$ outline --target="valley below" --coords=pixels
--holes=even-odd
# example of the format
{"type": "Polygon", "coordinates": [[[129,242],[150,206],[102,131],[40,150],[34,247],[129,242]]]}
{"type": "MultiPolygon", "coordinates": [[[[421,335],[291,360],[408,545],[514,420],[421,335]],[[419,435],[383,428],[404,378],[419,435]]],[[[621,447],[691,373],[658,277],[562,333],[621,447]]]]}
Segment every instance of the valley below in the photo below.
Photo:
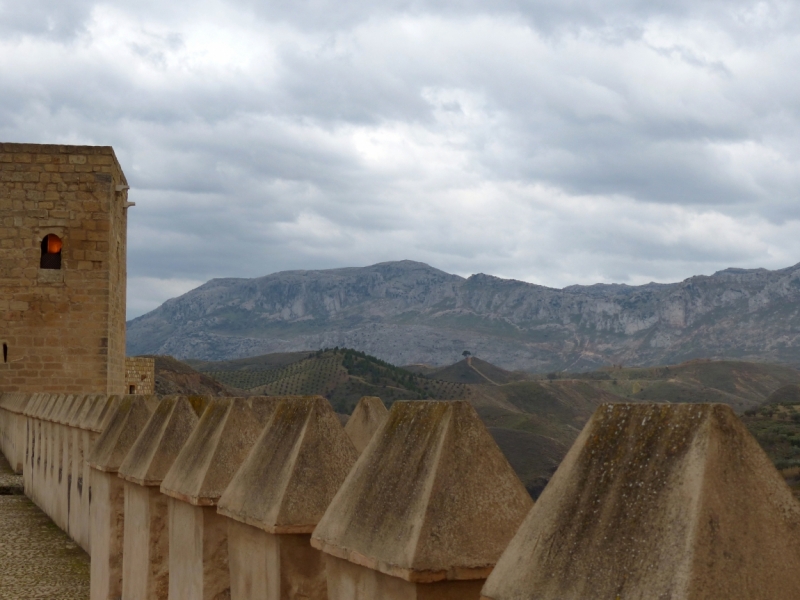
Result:
{"type": "Polygon", "coordinates": [[[532,496],[537,497],[596,408],[605,402],[718,402],[730,405],[737,412],[791,486],[800,497],[800,371],[784,365],[738,361],[693,360],[674,365],[631,368],[612,366],[592,371],[571,373],[553,372],[537,375],[503,369],[473,355],[443,367],[419,364],[398,367],[360,351],[343,348],[271,354],[226,361],[182,360],[156,355],[156,392],[236,396],[325,395],[344,422],[362,396],[379,396],[388,407],[398,400],[466,400],[473,406],[532,496]]]}

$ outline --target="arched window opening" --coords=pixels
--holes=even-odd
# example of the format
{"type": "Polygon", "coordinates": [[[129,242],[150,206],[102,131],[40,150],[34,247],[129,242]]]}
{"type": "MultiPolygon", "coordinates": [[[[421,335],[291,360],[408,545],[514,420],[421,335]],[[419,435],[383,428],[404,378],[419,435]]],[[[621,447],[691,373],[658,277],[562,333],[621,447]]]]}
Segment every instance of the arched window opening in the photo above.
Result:
{"type": "Polygon", "coordinates": [[[2,345],[3,353],[3,363],[7,363],[8,361],[8,347],[7,343],[3,343],[2,345]]]}
{"type": "Polygon", "coordinates": [[[41,248],[41,253],[40,268],[45,269],[61,269],[61,253],[63,244],[61,238],[54,234],[48,234],[42,239],[41,248]]]}

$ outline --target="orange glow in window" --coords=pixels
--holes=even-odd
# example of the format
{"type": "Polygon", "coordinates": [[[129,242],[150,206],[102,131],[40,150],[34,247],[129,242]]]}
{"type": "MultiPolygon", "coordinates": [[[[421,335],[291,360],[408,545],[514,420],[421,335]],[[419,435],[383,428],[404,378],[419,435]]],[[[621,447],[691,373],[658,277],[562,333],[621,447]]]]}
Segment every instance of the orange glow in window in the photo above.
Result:
{"type": "Polygon", "coordinates": [[[47,254],[56,254],[60,252],[62,248],[62,240],[57,236],[53,234],[49,234],[47,237],[47,254]]]}

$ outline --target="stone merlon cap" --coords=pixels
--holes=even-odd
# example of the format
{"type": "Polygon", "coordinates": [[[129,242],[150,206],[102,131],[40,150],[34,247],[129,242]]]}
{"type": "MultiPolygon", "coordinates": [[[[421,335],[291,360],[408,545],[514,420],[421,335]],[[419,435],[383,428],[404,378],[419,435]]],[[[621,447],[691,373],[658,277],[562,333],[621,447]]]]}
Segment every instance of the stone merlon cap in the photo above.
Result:
{"type": "Polygon", "coordinates": [[[369,443],[375,433],[383,423],[388,415],[388,411],[380,398],[372,396],[366,396],[361,398],[345,427],[345,431],[348,435],[359,453],[362,453],[369,443]]]}
{"type": "Polygon", "coordinates": [[[503,550],[532,506],[531,498],[473,409],[467,402],[395,402],[386,420],[341,487],[312,536],[311,545],[331,555],[410,581],[427,582],[486,578],[491,571],[503,550]]]}
{"type": "Polygon", "coordinates": [[[154,412],[159,400],[156,396],[136,396],[130,395],[122,397],[106,428],[97,439],[87,460],[90,466],[98,470],[113,473],[118,471],[123,460],[154,412]]]}
{"type": "Polygon", "coordinates": [[[104,398],[102,396],[93,406],[84,423],[84,428],[95,433],[101,433],[113,415],[120,402],[121,396],[117,395],[112,395],[104,398]]]}
{"type": "Polygon", "coordinates": [[[78,395],[72,404],[68,413],[66,416],[65,424],[71,427],[77,427],[78,420],[83,411],[84,404],[91,401],[92,396],[78,395]]]}
{"type": "Polygon", "coordinates": [[[51,406],[47,415],[47,420],[53,423],[60,423],[60,417],[65,408],[72,398],[72,395],[60,394],[51,406]]]}
{"type": "Polygon", "coordinates": [[[43,421],[50,421],[51,414],[59,403],[65,396],[60,394],[49,394],[46,401],[41,404],[37,417],[38,418],[43,421]]]}
{"type": "Polygon", "coordinates": [[[32,418],[36,418],[36,415],[39,409],[40,404],[50,396],[40,393],[34,393],[31,398],[27,404],[23,412],[24,415],[32,418]]]}
{"type": "Polygon", "coordinates": [[[81,429],[88,430],[88,424],[94,421],[98,412],[101,410],[108,398],[105,394],[89,394],[81,406],[81,408],[75,418],[74,426],[81,429]]]}
{"type": "Polygon", "coordinates": [[[253,397],[249,398],[215,398],[207,407],[197,425],[170,468],[161,485],[161,492],[165,494],[195,505],[215,505],[237,470],[266,426],[280,400],[276,398],[253,397]]]}
{"type": "Polygon", "coordinates": [[[169,396],[162,400],[123,461],[119,469],[119,476],[129,481],[146,486],[160,485],[164,477],[197,424],[203,411],[209,403],[210,399],[198,396],[169,396]]]}
{"type": "Polygon", "coordinates": [[[24,414],[24,413],[29,402],[30,402],[34,394],[30,394],[19,392],[10,392],[2,395],[0,399],[0,408],[15,414],[24,414]]]}
{"type": "Polygon", "coordinates": [[[729,406],[717,404],[609,404],[598,407],[506,550],[482,590],[483,598],[494,600],[588,598],[679,598],[685,600],[720,598],[775,599],[800,597],[800,504],[759,446],[729,406]]]}
{"type": "Polygon", "coordinates": [[[231,518],[275,534],[311,533],[357,459],[357,452],[327,400],[317,397],[285,397],[276,408],[272,418],[250,453],[219,500],[218,512],[231,518]]]}
{"type": "Polygon", "coordinates": [[[80,397],[79,395],[69,395],[61,402],[57,413],[54,413],[54,422],[65,425],[75,402],[79,401],[80,397]]]}

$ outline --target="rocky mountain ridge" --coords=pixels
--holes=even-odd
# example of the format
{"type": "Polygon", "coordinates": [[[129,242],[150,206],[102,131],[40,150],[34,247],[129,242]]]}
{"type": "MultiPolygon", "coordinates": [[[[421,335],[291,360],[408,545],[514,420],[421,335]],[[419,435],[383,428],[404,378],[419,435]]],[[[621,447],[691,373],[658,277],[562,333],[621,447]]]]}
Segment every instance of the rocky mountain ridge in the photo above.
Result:
{"type": "Polygon", "coordinates": [[[609,364],[646,365],[674,363],[693,358],[726,358],[800,364],[800,265],[774,271],[730,269],[672,284],[570,286],[561,290],[482,274],[463,279],[418,262],[398,261],[361,268],[282,272],[255,279],[215,279],[128,323],[128,354],[163,354],[212,360],[339,346],[357,348],[394,364],[450,364],[466,350],[504,368],[534,371],[586,370],[609,364]]]}

